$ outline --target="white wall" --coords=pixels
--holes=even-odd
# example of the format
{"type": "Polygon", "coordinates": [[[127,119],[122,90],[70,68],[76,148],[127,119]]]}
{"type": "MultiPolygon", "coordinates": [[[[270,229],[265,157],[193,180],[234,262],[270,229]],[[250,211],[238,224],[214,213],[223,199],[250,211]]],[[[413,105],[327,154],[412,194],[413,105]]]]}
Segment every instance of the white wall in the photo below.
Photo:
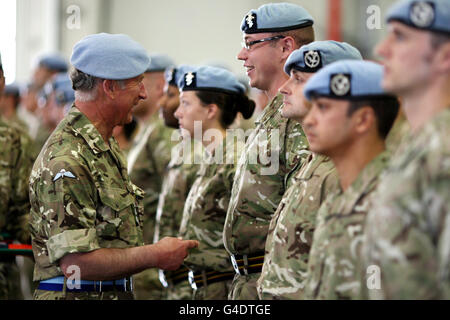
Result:
{"type": "MultiPolygon", "coordinates": [[[[250,10],[268,2],[254,0],[238,1],[186,0],[169,0],[165,1],[149,0],[112,0],[111,5],[111,17],[110,32],[115,33],[126,33],[142,43],[149,52],[165,52],[175,59],[177,63],[199,64],[209,60],[221,61],[227,65],[234,71],[239,73],[243,72],[242,62],[237,61],[236,56],[240,48],[242,37],[240,26],[243,17],[250,10]]],[[[322,16],[325,9],[323,5],[328,0],[292,1],[297,3],[301,3],[309,10],[313,16],[322,16]]],[[[318,25],[320,30],[321,23],[324,19],[318,18],[318,25]]]]}
{"type": "Polygon", "coordinates": [[[50,52],[54,52],[59,49],[58,38],[58,24],[57,24],[59,0],[17,0],[16,46],[16,79],[19,81],[24,81],[28,79],[30,71],[36,62],[37,57],[41,54],[50,52]]]}
{"type": "MultiPolygon", "coordinates": [[[[66,57],[70,57],[73,45],[85,35],[98,32],[125,33],[142,43],[148,51],[166,53],[173,57],[177,63],[198,64],[213,61],[219,61],[229,66],[234,72],[243,74],[242,62],[236,60],[242,38],[240,27],[241,20],[248,11],[270,1],[258,0],[231,0],[227,1],[209,0],[17,0],[17,75],[20,81],[27,79],[31,73],[32,63],[38,53],[49,51],[59,48],[66,57]],[[80,7],[80,28],[70,28],[66,25],[70,15],[66,10],[71,4],[80,7]]],[[[384,32],[384,22],[382,30],[369,30],[365,27],[367,16],[365,12],[369,5],[376,4],[384,11],[395,0],[343,0],[342,29],[344,40],[360,47],[367,57],[371,57],[372,48],[384,32]]],[[[288,2],[299,4],[306,8],[315,19],[316,40],[325,40],[328,20],[328,0],[292,0],[288,2]]]]}

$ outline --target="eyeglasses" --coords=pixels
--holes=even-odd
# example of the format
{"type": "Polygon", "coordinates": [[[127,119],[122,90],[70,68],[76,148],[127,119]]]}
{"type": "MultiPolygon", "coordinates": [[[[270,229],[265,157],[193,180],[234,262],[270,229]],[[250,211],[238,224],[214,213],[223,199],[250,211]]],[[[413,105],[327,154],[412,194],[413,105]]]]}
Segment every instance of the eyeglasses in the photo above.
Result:
{"type": "Polygon", "coordinates": [[[279,36],[276,36],[265,38],[258,40],[247,42],[241,42],[242,47],[248,50],[250,50],[252,46],[258,43],[266,42],[276,40],[285,38],[285,36],[281,35],[277,35],[279,36]]]}

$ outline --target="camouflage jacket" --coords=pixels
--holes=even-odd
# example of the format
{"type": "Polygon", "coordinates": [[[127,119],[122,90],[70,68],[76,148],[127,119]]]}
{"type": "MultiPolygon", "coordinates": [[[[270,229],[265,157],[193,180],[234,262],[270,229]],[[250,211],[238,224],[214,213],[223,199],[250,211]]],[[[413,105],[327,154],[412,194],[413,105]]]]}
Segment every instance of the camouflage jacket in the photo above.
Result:
{"type": "Polygon", "coordinates": [[[163,121],[159,117],[156,113],[150,120],[149,124],[142,130],[142,134],[137,136],[134,144],[128,154],[128,170],[132,182],[145,191],[146,195],[143,203],[144,207],[144,224],[143,228],[144,236],[144,242],[147,244],[153,241],[158,200],[161,190],[163,177],[167,166],[171,157],[171,149],[173,145],[171,141],[172,134],[174,130],[164,125],[163,121]]]}
{"type": "Polygon", "coordinates": [[[395,155],[395,154],[400,147],[403,140],[407,138],[410,132],[410,126],[404,115],[397,118],[392,127],[386,139],[386,147],[388,151],[389,151],[391,155],[395,155]]]}
{"type": "Polygon", "coordinates": [[[370,196],[378,184],[379,176],[386,166],[388,161],[388,152],[384,151],[373,159],[360,173],[356,179],[345,192],[341,190],[331,195],[321,206],[317,214],[316,228],[314,235],[308,263],[307,278],[304,295],[306,299],[324,299],[328,300],[343,299],[355,299],[360,298],[360,286],[362,270],[360,268],[360,253],[363,236],[363,230],[366,218],[370,205],[370,196]]]}
{"type": "Polygon", "coordinates": [[[447,108],[421,129],[418,133],[412,134],[392,160],[391,164],[382,177],[377,191],[374,196],[374,204],[368,215],[365,233],[366,239],[363,251],[367,267],[376,265],[380,272],[379,288],[376,287],[376,282],[372,282],[373,287],[367,293],[369,298],[378,299],[450,299],[450,151],[450,108],[447,108]]]}
{"type": "Polygon", "coordinates": [[[52,132],[41,122],[38,127],[35,139],[34,138],[33,148],[32,155],[33,153],[33,158],[36,159],[41,151],[45,143],[51,134],[52,132]]]}
{"type": "Polygon", "coordinates": [[[223,229],[231,192],[235,171],[237,161],[243,148],[243,143],[237,142],[236,145],[234,139],[225,139],[224,142],[215,149],[213,154],[209,154],[205,151],[204,163],[202,164],[192,187],[186,200],[183,213],[183,217],[180,229],[180,236],[186,239],[193,239],[198,240],[200,244],[198,248],[191,251],[188,257],[185,261],[185,265],[196,271],[200,270],[211,269],[223,272],[233,270],[229,256],[224,247],[223,238],[223,229]],[[223,161],[218,160],[215,156],[221,152],[223,156],[223,161]]]}
{"type": "Polygon", "coordinates": [[[5,123],[0,116],[0,143],[1,147],[0,156],[0,240],[5,236],[24,242],[29,242],[29,237],[28,222],[30,206],[28,194],[28,181],[31,170],[32,162],[31,150],[32,146],[31,139],[26,133],[5,123]]]}
{"type": "Polygon", "coordinates": [[[265,109],[256,123],[256,128],[248,138],[243,152],[238,163],[224,229],[224,241],[226,249],[232,254],[257,254],[264,251],[265,243],[270,221],[285,191],[285,180],[288,174],[297,163],[309,155],[307,139],[301,126],[298,122],[281,117],[280,109],[283,101],[282,95],[278,94],[265,109]]]}
{"type": "Polygon", "coordinates": [[[192,139],[189,150],[184,150],[185,141],[182,141],[177,145],[172,148],[172,158],[168,165],[163,181],[162,188],[158,203],[154,239],[154,243],[165,237],[171,236],[174,237],[178,235],[182,218],[184,205],[188,194],[196,178],[197,173],[200,167],[200,163],[203,152],[203,147],[201,143],[196,140],[192,139]],[[185,151],[190,153],[186,155],[185,151]]]}
{"type": "Polygon", "coordinates": [[[127,173],[126,162],[114,138],[110,138],[108,145],[88,118],[74,106],[51,135],[35,163],[30,178],[31,226],[32,242],[35,262],[34,281],[40,280],[62,275],[58,260],[69,253],[88,252],[101,248],[126,248],[143,245],[142,230],[143,207],[139,204],[143,197],[143,191],[131,183],[127,173]]]}
{"type": "Polygon", "coordinates": [[[261,299],[302,299],[307,266],[316,220],[317,210],[326,197],[337,190],[337,175],[333,163],[326,157],[314,154],[310,156],[308,160],[295,176],[294,183],[284,195],[270,225],[266,243],[264,264],[261,275],[258,281],[258,293],[261,299]]]}

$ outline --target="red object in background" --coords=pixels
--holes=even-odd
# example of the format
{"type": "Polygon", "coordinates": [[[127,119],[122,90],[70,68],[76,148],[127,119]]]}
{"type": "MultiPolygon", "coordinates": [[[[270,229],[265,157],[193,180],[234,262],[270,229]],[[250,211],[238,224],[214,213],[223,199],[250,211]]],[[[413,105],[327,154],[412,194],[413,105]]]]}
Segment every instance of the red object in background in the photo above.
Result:
{"type": "Polygon", "coordinates": [[[9,244],[8,247],[10,249],[18,249],[22,250],[26,249],[27,250],[31,250],[32,248],[32,246],[31,245],[21,244],[9,244]]]}
{"type": "Polygon", "coordinates": [[[342,41],[341,30],[341,12],[342,0],[329,0],[328,3],[328,30],[327,39],[329,40],[342,41]]]}

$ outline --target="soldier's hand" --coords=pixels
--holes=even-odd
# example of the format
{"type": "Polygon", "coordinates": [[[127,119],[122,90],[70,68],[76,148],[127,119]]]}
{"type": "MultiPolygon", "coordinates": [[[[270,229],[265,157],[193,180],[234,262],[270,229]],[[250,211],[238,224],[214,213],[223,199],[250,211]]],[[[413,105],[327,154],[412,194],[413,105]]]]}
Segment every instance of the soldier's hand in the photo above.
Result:
{"type": "Polygon", "coordinates": [[[184,240],[176,238],[170,237],[166,237],[154,244],[158,257],[157,263],[157,267],[164,270],[177,270],[183,262],[188,255],[189,249],[195,248],[199,245],[198,241],[194,240],[184,240]]]}

